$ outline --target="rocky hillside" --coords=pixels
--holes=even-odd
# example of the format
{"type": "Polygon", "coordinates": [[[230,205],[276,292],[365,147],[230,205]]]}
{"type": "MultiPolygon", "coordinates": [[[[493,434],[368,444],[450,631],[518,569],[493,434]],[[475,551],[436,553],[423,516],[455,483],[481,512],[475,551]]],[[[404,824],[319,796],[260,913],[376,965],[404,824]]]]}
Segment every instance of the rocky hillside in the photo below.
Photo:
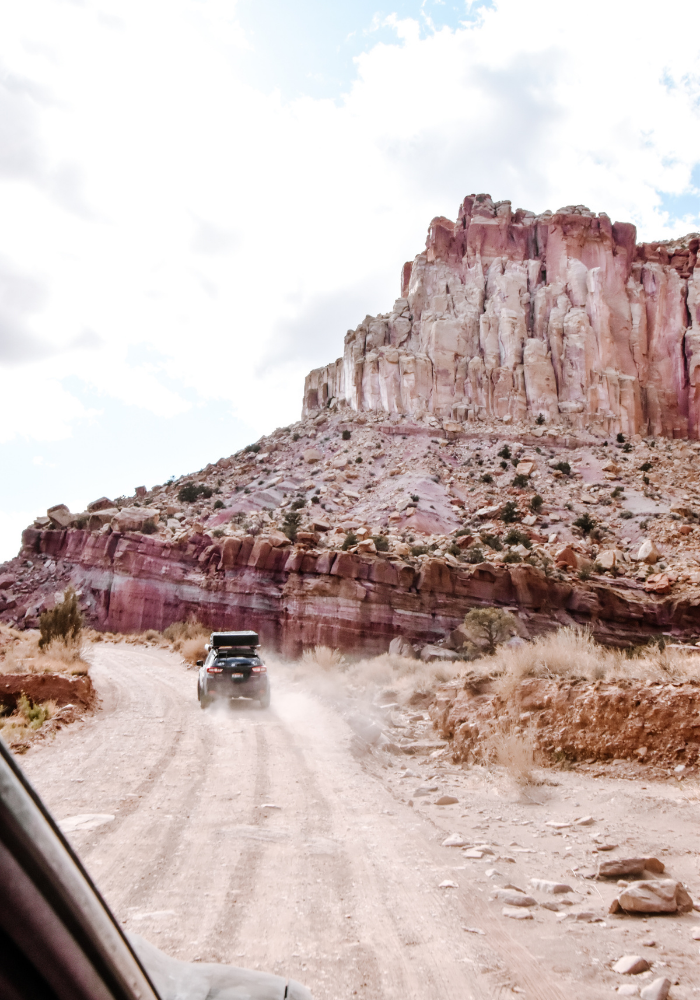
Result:
{"type": "Polygon", "coordinates": [[[537,218],[482,196],[465,199],[457,224],[434,220],[425,253],[404,269],[405,295],[390,315],[367,320],[346,338],[346,357],[308,377],[303,419],[187,477],[116,499],[102,497],[77,514],[57,504],[25,530],[19,556],[0,569],[0,621],[30,626],[70,581],[77,587],[90,622],[99,628],[124,632],[163,627],[192,615],[214,627],[257,627],[266,640],[292,653],[310,642],[381,652],[396,635],[449,650],[451,634],[471,606],[490,603],[517,610],[524,637],[564,624],[586,624],[607,644],[635,644],[663,634],[691,640],[700,634],[700,462],[693,402],[696,238],[672,244],[635,245],[634,228],[597,217],[580,206],[537,218]]]}

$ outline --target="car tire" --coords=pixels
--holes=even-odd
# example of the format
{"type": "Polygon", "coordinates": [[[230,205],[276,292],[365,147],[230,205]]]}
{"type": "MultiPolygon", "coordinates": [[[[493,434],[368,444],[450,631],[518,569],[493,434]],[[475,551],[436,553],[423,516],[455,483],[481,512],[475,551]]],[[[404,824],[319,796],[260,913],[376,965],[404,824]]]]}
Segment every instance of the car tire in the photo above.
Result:
{"type": "Polygon", "coordinates": [[[271,696],[269,688],[268,688],[263,696],[259,700],[260,705],[261,709],[265,709],[270,706],[271,696]]]}

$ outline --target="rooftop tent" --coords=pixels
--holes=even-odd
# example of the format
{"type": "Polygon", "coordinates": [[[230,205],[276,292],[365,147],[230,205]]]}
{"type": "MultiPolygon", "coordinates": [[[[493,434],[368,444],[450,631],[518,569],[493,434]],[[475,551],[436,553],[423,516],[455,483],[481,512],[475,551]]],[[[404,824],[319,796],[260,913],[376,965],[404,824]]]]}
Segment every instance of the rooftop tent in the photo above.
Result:
{"type": "Polygon", "coordinates": [[[228,647],[254,647],[260,645],[259,635],[252,631],[234,631],[230,632],[212,632],[210,639],[210,643],[213,648],[228,647]]]}

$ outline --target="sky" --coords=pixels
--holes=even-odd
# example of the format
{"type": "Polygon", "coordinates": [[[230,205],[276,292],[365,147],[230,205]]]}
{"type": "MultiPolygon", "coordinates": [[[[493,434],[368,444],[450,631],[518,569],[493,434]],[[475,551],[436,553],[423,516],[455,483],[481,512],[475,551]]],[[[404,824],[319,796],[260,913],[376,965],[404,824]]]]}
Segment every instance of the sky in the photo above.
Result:
{"type": "Polygon", "coordinates": [[[21,528],[56,502],[77,511],[100,495],[117,496],[191,472],[298,418],[305,373],[340,356],[344,333],[368,314],[389,310],[398,294],[401,264],[421,251],[431,217],[454,217],[463,195],[482,191],[536,212],[579,203],[637,225],[640,239],[666,238],[700,229],[700,7],[666,6],[644,0],[589,0],[584,6],[553,0],[389,0],[334,3],[311,0],[23,0],[0,8],[0,561],[18,552],[21,528]]]}

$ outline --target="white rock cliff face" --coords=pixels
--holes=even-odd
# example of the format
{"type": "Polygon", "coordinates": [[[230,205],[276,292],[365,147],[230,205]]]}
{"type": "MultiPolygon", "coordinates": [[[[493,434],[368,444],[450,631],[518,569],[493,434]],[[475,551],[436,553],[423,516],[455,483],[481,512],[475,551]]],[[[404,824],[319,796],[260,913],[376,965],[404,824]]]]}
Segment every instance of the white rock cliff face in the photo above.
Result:
{"type": "Polygon", "coordinates": [[[700,429],[700,268],[694,270],[700,239],[696,233],[674,242],[637,244],[634,225],[612,222],[603,212],[597,216],[581,205],[538,216],[482,194],[465,198],[456,223],[441,217],[431,222],[425,251],[403,267],[402,294],[389,314],[369,317],[346,335],[343,358],[306,376],[304,415],[327,406],[383,413],[390,416],[458,422],[484,420],[557,423],[606,435],[616,433],[698,438],[700,429]]]}

